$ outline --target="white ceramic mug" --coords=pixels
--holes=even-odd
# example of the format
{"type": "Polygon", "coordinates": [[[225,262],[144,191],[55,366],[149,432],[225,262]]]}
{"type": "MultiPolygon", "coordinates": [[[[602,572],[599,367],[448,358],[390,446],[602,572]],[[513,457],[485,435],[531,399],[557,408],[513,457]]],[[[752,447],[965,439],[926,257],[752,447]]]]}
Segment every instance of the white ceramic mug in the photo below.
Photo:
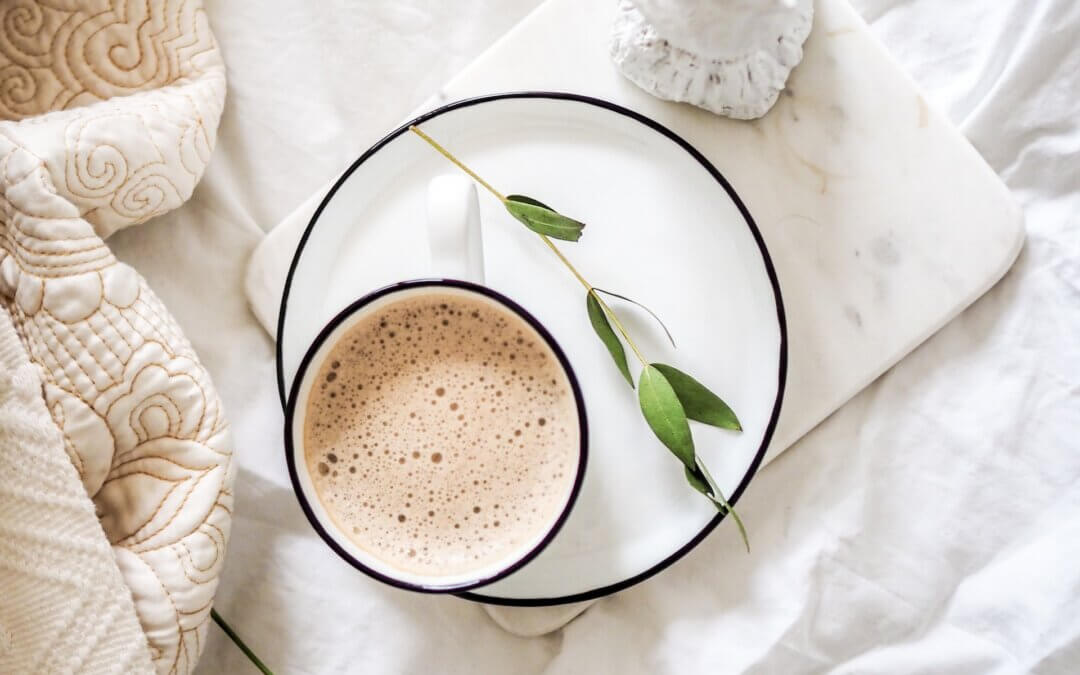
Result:
{"type": "Polygon", "coordinates": [[[536,556],[554,537],[570,513],[583,481],[587,457],[587,422],[582,394],[576,377],[564,353],[549,332],[529,312],[509,298],[483,285],[483,258],[480,219],[476,191],[472,182],[459,175],[438,176],[429,184],[427,205],[428,233],[433,277],[399,282],[364,295],[332,318],[315,338],[300,364],[286,406],[285,442],[287,463],[297,498],[314,529],[335,552],[352,565],[372,577],[401,588],[432,593],[461,592],[491,583],[514,572],[536,556]],[[485,566],[454,575],[423,575],[399,569],[356,544],[332,519],[319,498],[305,460],[304,433],[308,399],[323,364],[341,335],[382,307],[410,296],[421,296],[431,292],[458,294],[503,308],[515,314],[547,345],[558,361],[574,396],[579,426],[579,459],[574,480],[566,494],[563,506],[547,526],[502,558],[485,566]]]}

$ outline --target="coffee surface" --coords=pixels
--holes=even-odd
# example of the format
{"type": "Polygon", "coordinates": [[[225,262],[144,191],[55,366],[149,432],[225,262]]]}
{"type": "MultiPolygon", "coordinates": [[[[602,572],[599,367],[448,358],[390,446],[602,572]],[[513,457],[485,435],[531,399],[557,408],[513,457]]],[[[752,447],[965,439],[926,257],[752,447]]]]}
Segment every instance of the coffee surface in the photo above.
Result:
{"type": "Polygon", "coordinates": [[[534,329],[509,310],[477,294],[437,291],[405,295],[373,310],[338,337],[318,372],[307,403],[304,437],[306,464],[322,504],[338,526],[355,544],[396,569],[415,574],[437,576],[466,574],[524,552],[520,548],[548,530],[564,507],[578,468],[580,435],[574,395],[556,356],[534,329]]]}

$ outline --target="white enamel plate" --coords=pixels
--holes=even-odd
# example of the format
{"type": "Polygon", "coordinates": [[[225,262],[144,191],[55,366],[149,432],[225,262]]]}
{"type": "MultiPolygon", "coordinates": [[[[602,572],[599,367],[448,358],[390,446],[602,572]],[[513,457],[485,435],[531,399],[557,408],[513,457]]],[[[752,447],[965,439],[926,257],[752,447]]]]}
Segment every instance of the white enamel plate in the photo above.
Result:
{"type": "MultiPolygon", "coordinates": [[[[414,121],[502,192],[526,194],[588,224],[580,242],[558,245],[595,286],[632,297],[658,313],[674,336],[677,350],[668,345],[661,329],[637,307],[615,300],[612,304],[650,360],[669,363],[695,376],[731,404],[745,428],[738,434],[691,422],[698,450],[723,492],[735,503],[763,458],[779,415],[786,372],[785,324],[779,286],[761,235],[733,189],[712,165],[687,143],[657,123],[611,103],[575,95],[531,92],[488,96],[449,104],[414,121]]],[[[614,592],[654,575],[690,550],[720,522],[715,509],[686,483],[680,463],[654,438],[638,411],[636,393],[628,387],[588,323],[583,289],[536,236],[510,217],[494,198],[480,190],[486,284],[517,301],[545,325],[565,351],[583,389],[589,428],[589,458],[585,480],[574,510],[554,541],[534,560],[515,573],[464,597],[500,604],[543,605],[578,601],[614,592]]],[[[402,280],[430,276],[425,229],[426,186],[434,176],[457,170],[404,126],[380,141],[346,171],[316,212],[295,255],[282,302],[278,331],[278,370],[280,391],[288,391],[304,353],[325,323],[354,300],[380,286],[402,280]]]]}

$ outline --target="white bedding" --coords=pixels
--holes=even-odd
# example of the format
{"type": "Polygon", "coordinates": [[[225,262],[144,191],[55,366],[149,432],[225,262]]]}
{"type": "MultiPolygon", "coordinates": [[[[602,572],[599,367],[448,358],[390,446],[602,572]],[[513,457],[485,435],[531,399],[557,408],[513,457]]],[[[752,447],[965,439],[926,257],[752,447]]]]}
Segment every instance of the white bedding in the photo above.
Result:
{"type": "MultiPolygon", "coordinates": [[[[479,607],[460,600],[406,594],[370,581],[331,555],[308,527],[288,484],[281,447],[282,416],[274,382],[273,346],[246,307],[241,284],[247,259],[257,239],[533,7],[537,0],[373,0],[362,3],[244,3],[208,0],[208,12],[228,65],[229,97],[214,158],[192,201],[155,222],[111,239],[119,257],[137,266],[175,315],[215,379],[231,417],[239,466],[233,536],[216,606],[267,663],[279,673],[803,672],[1068,673],[1080,662],[1080,207],[1080,6],[1070,0],[933,1],[861,0],[855,3],[890,49],[1007,182],[1026,212],[1029,240],[1014,269],[993,291],[762,472],[739,505],[753,536],[753,555],[742,554],[735,530],[723,527],[684,560],[649,582],[598,603],[563,631],[538,640],[512,637],[495,626],[479,607]]],[[[212,630],[199,672],[248,672],[244,658],[219,631],[212,630]]]]}

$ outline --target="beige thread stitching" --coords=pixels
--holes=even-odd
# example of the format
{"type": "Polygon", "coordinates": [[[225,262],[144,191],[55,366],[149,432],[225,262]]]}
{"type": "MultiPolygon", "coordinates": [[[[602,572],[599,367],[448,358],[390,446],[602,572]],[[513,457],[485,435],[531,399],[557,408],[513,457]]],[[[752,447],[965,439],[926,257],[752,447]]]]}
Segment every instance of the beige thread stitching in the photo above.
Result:
{"type": "MultiPolygon", "coordinates": [[[[55,73],[55,81],[43,78],[34,68],[24,68],[31,93],[22,105],[11,96],[0,102],[0,107],[14,107],[28,116],[44,102],[80,105],[170,80],[177,86],[134,113],[138,116],[164,114],[175,144],[157,147],[159,159],[167,146],[180,166],[150,164],[131,170],[131,159],[111,144],[94,144],[94,130],[69,116],[86,159],[107,146],[126,162],[124,171],[106,185],[120,185],[111,197],[99,188],[89,203],[75,203],[83,218],[95,218],[106,231],[163,212],[185,198],[204,169],[214,142],[214,132],[206,126],[203,110],[213,119],[220,113],[222,86],[220,61],[208,60],[204,69],[197,66],[194,59],[218,50],[200,3],[166,4],[164,13],[155,13],[145,0],[141,20],[125,14],[133,6],[120,3],[92,15],[73,12],[50,28],[49,43],[38,42],[39,60],[55,73]],[[117,44],[134,51],[137,58],[126,66],[115,60],[117,44]],[[99,39],[116,25],[124,34],[99,39]],[[188,76],[211,73],[203,83],[188,76]],[[102,48],[106,62],[92,60],[102,48]],[[195,84],[195,90],[179,88],[195,84]]],[[[166,388],[158,404],[175,407],[185,435],[221,444],[227,428],[219,400],[174,319],[153,299],[143,295],[141,285],[134,305],[123,310],[101,301],[98,310],[68,325],[43,306],[30,317],[14,301],[0,300],[17,318],[17,332],[43,370],[47,381],[100,414],[90,397],[104,407],[132,373],[125,368],[143,344],[156,343],[161,352],[150,356],[171,378],[186,377],[203,398],[196,426],[166,388]],[[117,383],[102,393],[87,369],[92,363],[117,383]],[[86,365],[73,358],[74,344],[88,354],[86,365]],[[115,358],[119,382],[104,364],[115,358]],[[89,348],[100,347],[99,339],[107,350],[100,355],[89,348]],[[81,386],[80,372],[91,385],[81,386]]],[[[50,236],[45,227],[63,211],[58,200],[76,201],[54,189],[49,173],[64,163],[53,156],[44,162],[10,137],[16,126],[2,125],[0,136],[12,142],[14,149],[4,153],[0,166],[8,187],[25,180],[27,188],[40,189],[47,200],[20,204],[2,203],[0,248],[10,249],[20,276],[30,269],[43,284],[54,278],[71,276],[72,271],[98,272],[114,260],[90,228],[71,236],[50,236]],[[19,152],[26,168],[12,176],[11,159],[19,152]]],[[[171,603],[178,642],[174,650],[150,642],[159,663],[173,652],[169,670],[188,669],[201,651],[206,619],[186,631],[178,618],[206,611],[179,606],[147,555],[138,554],[171,603]]],[[[208,537],[219,565],[227,537],[215,522],[233,513],[225,503],[233,497],[224,482],[204,524],[204,536],[215,531],[221,538],[208,537]]],[[[193,490],[207,473],[219,467],[229,476],[229,452],[205,444],[197,450],[211,467],[186,478],[193,490]]],[[[195,563],[190,535],[179,540],[192,568],[183,570],[187,577],[202,569],[195,563]]],[[[70,177],[76,190],[87,191],[89,175],[74,171],[70,177]]],[[[108,123],[119,108],[111,107],[101,116],[91,115],[91,123],[108,123]]],[[[138,528],[133,536],[141,536],[149,520],[138,528]]],[[[217,577],[196,585],[216,585],[217,577]]],[[[52,179],[64,185],[61,172],[52,179]]],[[[72,137],[62,144],[71,151],[72,137]]],[[[175,523],[176,512],[163,527],[175,523]]],[[[160,515],[161,502],[150,519],[160,515]]],[[[190,491],[181,504],[186,507],[190,491]]]]}
{"type": "MultiPolygon", "coordinates": [[[[141,542],[151,538],[156,534],[166,529],[176,518],[183,509],[198,483],[213,470],[208,470],[191,479],[185,479],[180,482],[187,483],[191,483],[190,488],[172,515],[156,532],[145,536],[138,541],[133,541],[131,546],[139,548],[139,553],[146,553],[164,548],[171,545],[176,542],[170,542],[155,547],[145,548],[138,546],[141,542]]],[[[153,520],[153,515],[145,524],[124,540],[133,539],[153,520]]],[[[163,499],[154,513],[155,516],[164,505],[167,499],[163,499]]],[[[169,496],[173,492],[170,489],[169,496]]],[[[175,486],[179,488],[179,483],[175,486]]]]}
{"type": "Polygon", "coordinates": [[[99,394],[111,388],[116,382],[106,367],[97,357],[85,342],[78,336],[77,331],[72,329],[68,324],[61,324],[68,335],[78,342],[88,356],[102,372],[110,383],[103,388],[96,384],[96,378],[92,377],[86,370],[82,371],[91,379],[92,384],[99,394]]]}

